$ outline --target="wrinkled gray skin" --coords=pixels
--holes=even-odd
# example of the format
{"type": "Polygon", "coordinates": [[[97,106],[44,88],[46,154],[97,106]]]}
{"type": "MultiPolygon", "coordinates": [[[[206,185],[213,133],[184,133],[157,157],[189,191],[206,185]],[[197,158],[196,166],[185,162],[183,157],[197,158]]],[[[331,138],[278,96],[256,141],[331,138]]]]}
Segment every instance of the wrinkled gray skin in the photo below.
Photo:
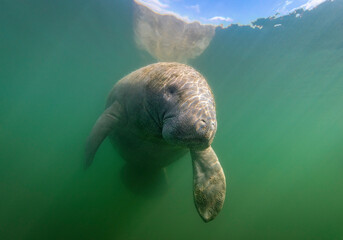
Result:
{"type": "Polygon", "coordinates": [[[142,68],[128,75],[119,81],[110,92],[104,113],[97,120],[87,141],[85,167],[89,167],[92,162],[98,147],[108,135],[123,158],[131,164],[151,168],[163,168],[190,151],[193,164],[193,188],[195,204],[199,214],[205,222],[213,220],[222,208],[225,199],[226,185],[224,173],[216,155],[211,146],[217,127],[214,97],[210,88],[202,75],[192,68],[186,65],[177,63],[155,63],[142,68]]]}

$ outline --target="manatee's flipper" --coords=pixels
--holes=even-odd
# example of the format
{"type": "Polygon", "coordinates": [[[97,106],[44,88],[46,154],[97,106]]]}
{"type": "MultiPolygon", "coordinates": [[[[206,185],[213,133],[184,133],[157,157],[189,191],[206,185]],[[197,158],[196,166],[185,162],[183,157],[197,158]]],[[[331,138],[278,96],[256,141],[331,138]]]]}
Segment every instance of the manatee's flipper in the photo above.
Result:
{"type": "Polygon", "coordinates": [[[88,168],[91,164],[98,148],[111,131],[123,120],[123,113],[121,105],[117,102],[115,102],[107,108],[104,112],[97,120],[88,138],[86,144],[85,155],[84,168],[88,168]]]}
{"type": "Polygon", "coordinates": [[[225,176],[222,168],[215,153],[211,147],[203,150],[199,150],[191,149],[191,154],[193,165],[193,177],[194,181],[193,186],[194,199],[197,210],[200,215],[205,222],[208,222],[214,219],[218,214],[222,208],[225,199],[226,187],[225,176]]]}

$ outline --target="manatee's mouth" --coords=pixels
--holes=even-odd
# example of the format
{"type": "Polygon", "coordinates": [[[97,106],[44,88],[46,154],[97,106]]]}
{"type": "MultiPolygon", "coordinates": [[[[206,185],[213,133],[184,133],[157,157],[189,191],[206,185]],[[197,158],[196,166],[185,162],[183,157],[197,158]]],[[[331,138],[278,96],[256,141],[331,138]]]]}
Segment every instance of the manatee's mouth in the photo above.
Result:
{"type": "Polygon", "coordinates": [[[188,130],[189,132],[184,131],[178,127],[177,123],[177,119],[173,116],[169,116],[165,118],[164,119],[162,129],[162,136],[164,140],[168,143],[173,145],[177,145],[189,148],[199,149],[203,149],[209,147],[212,142],[215,131],[212,131],[204,137],[202,135],[200,138],[198,133],[192,129],[188,130]]]}
{"type": "Polygon", "coordinates": [[[168,122],[172,119],[176,118],[174,115],[170,114],[166,115],[163,117],[163,125],[168,124],[168,122]]]}

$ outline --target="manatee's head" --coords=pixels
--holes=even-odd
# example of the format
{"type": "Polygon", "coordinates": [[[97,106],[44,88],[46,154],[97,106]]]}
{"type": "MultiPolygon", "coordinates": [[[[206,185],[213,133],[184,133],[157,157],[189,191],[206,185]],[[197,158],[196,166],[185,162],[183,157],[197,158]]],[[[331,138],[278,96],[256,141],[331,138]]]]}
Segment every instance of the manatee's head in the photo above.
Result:
{"type": "Polygon", "coordinates": [[[162,136],[168,143],[190,148],[206,148],[211,144],[215,135],[217,127],[216,115],[214,98],[210,88],[205,79],[199,72],[187,65],[176,63],[160,63],[154,64],[157,69],[156,76],[152,74],[149,86],[153,96],[155,103],[158,107],[159,120],[161,124],[162,136]]]}

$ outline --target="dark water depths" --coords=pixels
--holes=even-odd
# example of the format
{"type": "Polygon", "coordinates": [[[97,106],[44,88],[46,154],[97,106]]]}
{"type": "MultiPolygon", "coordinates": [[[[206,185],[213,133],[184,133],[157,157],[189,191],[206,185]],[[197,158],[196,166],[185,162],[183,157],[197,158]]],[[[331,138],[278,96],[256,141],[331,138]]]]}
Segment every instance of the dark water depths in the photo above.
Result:
{"type": "Polygon", "coordinates": [[[210,46],[202,55],[188,63],[204,74],[213,89],[217,104],[218,130],[213,146],[221,162],[228,180],[227,199],[222,212],[214,221],[205,225],[199,217],[193,204],[191,160],[188,156],[167,168],[168,188],[164,194],[135,195],[125,187],[120,178],[123,162],[107,140],[101,147],[91,168],[85,172],[81,166],[85,140],[95,120],[103,110],[107,95],[114,83],[129,72],[155,61],[146,53],[136,48],[133,37],[131,2],[122,0],[26,1],[3,0],[0,4],[0,239],[218,239],[343,239],[343,23],[343,0],[323,4],[300,18],[292,16],[274,20],[259,20],[259,25],[265,25],[262,30],[245,27],[232,27],[228,29],[218,29],[210,46]],[[281,22],[281,27],[273,27],[281,22]]]}

